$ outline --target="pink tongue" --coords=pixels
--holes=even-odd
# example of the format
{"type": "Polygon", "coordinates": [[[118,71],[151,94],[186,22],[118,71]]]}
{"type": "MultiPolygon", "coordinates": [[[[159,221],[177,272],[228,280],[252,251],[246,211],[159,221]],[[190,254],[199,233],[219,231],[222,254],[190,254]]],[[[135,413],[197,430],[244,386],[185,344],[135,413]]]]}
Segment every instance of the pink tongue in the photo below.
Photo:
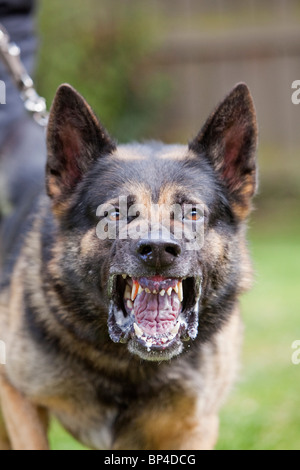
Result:
{"type": "Polygon", "coordinates": [[[172,330],[175,325],[181,308],[181,304],[177,295],[173,290],[171,296],[166,295],[162,296],[158,294],[149,294],[144,291],[136,297],[134,304],[134,310],[136,319],[138,324],[146,334],[153,336],[168,333],[172,330]]]}

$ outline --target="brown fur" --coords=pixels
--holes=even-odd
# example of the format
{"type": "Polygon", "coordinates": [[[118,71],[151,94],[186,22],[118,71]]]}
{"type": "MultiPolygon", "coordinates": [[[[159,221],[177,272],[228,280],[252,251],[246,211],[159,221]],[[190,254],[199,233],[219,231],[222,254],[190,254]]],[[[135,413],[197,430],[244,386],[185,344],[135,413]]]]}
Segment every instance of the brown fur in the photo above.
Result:
{"type": "MultiPolygon", "coordinates": [[[[53,414],[71,434],[91,448],[170,450],[212,449],[216,444],[218,432],[218,413],[237,375],[242,336],[242,328],[237,297],[251,286],[251,266],[245,240],[245,220],[249,213],[256,184],[254,153],[257,132],[253,105],[248,89],[239,84],[210,117],[203,129],[189,147],[179,146],[141,146],[137,144],[116,147],[84,101],[74,90],[66,86],[60,88],[52,108],[48,132],[48,158],[46,180],[48,196],[42,195],[36,207],[30,228],[26,233],[10,278],[10,283],[0,290],[0,339],[5,342],[7,363],[0,366],[0,449],[48,449],[47,431],[48,417],[53,414]],[[152,362],[153,356],[143,351],[145,358],[140,358],[134,349],[109,337],[107,288],[111,269],[118,273],[141,272],[140,276],[153,275],[148,265],[140,271],[135,241],[116,241],[114,245],[98,238],[94,226],[82,208],[88,207],[101,197],[107,202],[116,200],[116,187],[119,195],[134,196],[134,204],[143,204],[141,214],[145,219],[155,204],[164,205],[165,217],[174,203],[186,200],[201,204],[210,219],[205,229],[205,242],[199,253],[182,253],[172,268],[164,268],[158,273],[166,277],[183,278],[202,273],[203,281],[198,336],[183,345],[181,353],[173,357],[172,351],[159,362],[152,362]],[[94,179],[97,172],[102,175],[100,180],[94,179]],[[200,161],[201,171],[196,167],[200,161]]],[[[182,224],[181,220],[173,220],[173,228],[182,224]]]]}

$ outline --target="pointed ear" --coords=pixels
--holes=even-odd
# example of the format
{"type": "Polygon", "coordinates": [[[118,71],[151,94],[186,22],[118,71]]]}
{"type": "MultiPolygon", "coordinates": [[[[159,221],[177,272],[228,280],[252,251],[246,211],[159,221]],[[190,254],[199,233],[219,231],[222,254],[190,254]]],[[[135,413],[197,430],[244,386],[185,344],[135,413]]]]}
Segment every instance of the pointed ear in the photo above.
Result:
{"type": "Polygon", "coordinates": [[[251,198],[255,193],[257,185],[256,157],[257,137],[257,126],[256,115],[252,98],[249,89],[244,83],[237,85],[211,115],[198,135],[190,145],[192,151],[203,154],[207,157],[217,173],[227,188],[235,215],[241,220],[247,216],[251,208],[251,198]]]}
{"type": "Polygon", "coordinates": [[[85,173],[98,158],[115,150],[115,146],[113,142],[106,131],[101,125],[91,109],[86,102],[70,85],[65,84],[60,86],[56,94],[50,113],[47,135],[47,144],[48,156],[46,170],[46,186],[48,194],[53,201],[54,208],[59,212],[59,208],[73,192],[76,186],[82,179],[85,173]]]}

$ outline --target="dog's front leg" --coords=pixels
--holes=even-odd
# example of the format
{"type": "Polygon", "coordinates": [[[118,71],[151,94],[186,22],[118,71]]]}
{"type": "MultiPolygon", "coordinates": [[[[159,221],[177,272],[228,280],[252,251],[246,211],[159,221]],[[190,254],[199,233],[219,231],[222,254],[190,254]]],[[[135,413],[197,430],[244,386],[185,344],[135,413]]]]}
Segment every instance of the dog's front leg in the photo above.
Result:
{"type": "Polygon", "coordinates": [[[34,405],[8,382],[5,378],[0,376],[0,398],[3,416],[11,444],[13,450],[49,450],[47,436],[47,417],[45,411],[34,405]]]}
{"type": "Polygon", "coordinates": [[[5,425],[1,411],[1,404],[0,406],[0,451],[5,450],[10,450],[11,448],[5,425]]]}

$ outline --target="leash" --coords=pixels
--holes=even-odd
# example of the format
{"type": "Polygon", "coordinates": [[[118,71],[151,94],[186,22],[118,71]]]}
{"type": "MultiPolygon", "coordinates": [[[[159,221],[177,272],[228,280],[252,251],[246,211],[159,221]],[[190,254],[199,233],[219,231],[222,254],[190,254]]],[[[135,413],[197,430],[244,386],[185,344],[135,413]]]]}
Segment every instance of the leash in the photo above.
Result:
{"type": "Polygon", "coordinates": [[[19,47],[15,43],[11,42],[9,35],[5,28],[0,24],[0,57],[6,66],[16,86],[19,91],[26,110],[40,126],[46,127],[48,122],[48,114],[46,106],[46,102],[44,98],[40,97],[36,91],[33,80],[28,74],[21,60],[21,52],[19,47]]]}

